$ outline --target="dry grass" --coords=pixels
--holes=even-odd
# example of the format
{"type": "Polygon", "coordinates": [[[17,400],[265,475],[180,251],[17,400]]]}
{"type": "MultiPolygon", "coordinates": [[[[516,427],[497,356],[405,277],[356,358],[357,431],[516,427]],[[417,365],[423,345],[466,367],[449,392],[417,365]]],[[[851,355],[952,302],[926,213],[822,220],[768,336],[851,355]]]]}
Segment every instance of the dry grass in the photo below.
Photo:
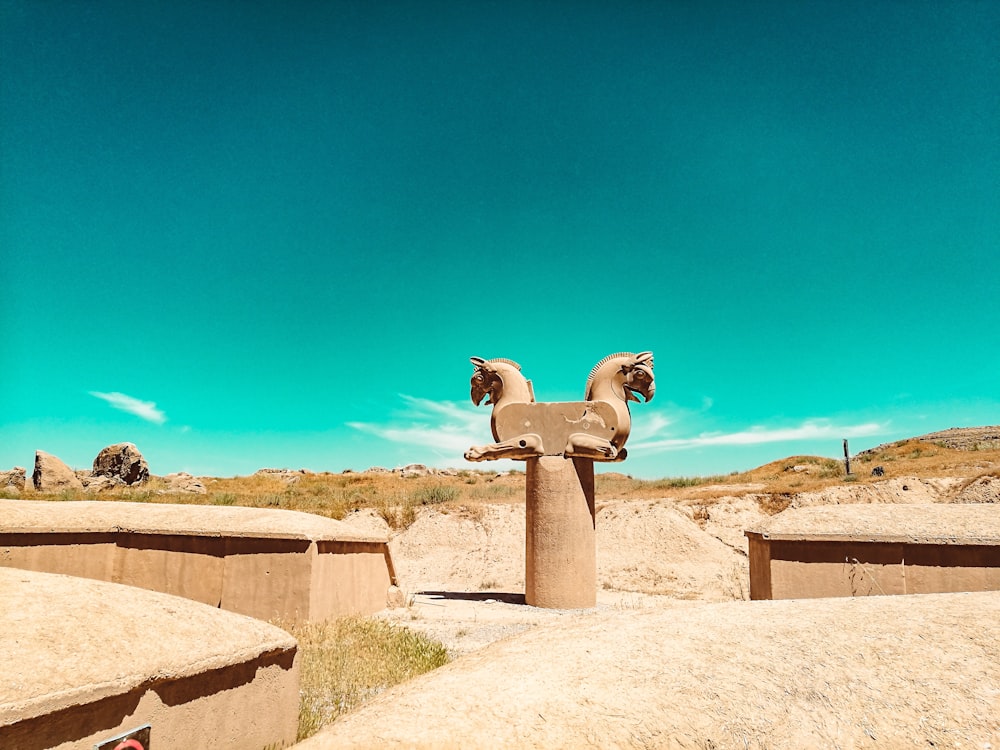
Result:
{"type": "Polygon", "coordinates": [[[298,740],[305,739],[340,716],[391,686],[441,666],[448,661],[447,651],[443,645],[422,635],[382,620],[351,617],[322,623],[278,624],[290,632],[298,641],[301,676],[298,740]]]}
{"type": "MultiPolygon", "coordinates": [[[[405,478],[393,472],[256,474],[243,477],[202,479],[208,491],[206,495],[166,493],[166,483],[156,478],[138,488],[121,488],[97,494],[99,500],[227,505],[298,510],[339,520],[355,509],[374,508],[393,529],[406,528],[415,520],[419,507],[434,505],[444,512],[469,513],[484,503],[524,503],[524,472],[501,473],[467,470],[455,474],[405,478]]],[[[775,513],[787,507],[792,493],[815,491],[849,482],[864,484],[882,480],[870,473],[875,466],[883,466],[884,478],[904,476],[971,478],[1000,469],[1000,449],[961,450],[919,440],[910,439],[852,457],[852,476],[846,477],[842,460],[812,456],[791,456],[742,473],[704,477],[677,477],[654,480],[640,480],[619,472],[598,473],[596,477],[597,498],[634,499],[664,499],[684,504],[710,505],[717,498],[750,492],[771,498],[764,501],[766,512],[775,513]]],[[[55,500],[92,499],[96,496],[77,492],[43,495],[28,491],[19,497],[55,500]]]]}
{"type": "Polygon", "coordinates": [[[820,490],[849,481],[853,483],[870,484],[892,477],[911,476],[943,478],[948,477],[971,477],[1000,466],[1000,450],[961,450],[914,439],[893,444],[852,457],[851,462],[852,477],[845,476],[844,460],[805,456],[794,456],[769,463],[737,476],[748,483],[761,485],[761,491],[774,494],[820,490]],[[882,477],[872,476],[872,470],[880,465],[885,473],[882,477]],[[793,467],[804,467],[805,471],[795,471],[793,467]]]}

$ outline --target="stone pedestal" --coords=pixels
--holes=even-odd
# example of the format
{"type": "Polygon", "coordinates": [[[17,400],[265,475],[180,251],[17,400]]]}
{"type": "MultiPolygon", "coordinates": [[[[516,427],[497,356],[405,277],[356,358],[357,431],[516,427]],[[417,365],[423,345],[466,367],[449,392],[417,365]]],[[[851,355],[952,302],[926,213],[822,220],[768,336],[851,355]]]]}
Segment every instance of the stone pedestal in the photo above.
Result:
{"type": "Polygon", "coordinates": [[[560,456],[542,456],[526,460],[526,563],[525,600],[528,605],[546,608],[587,608],[596,606],[596,547],[593,461],[586,459],[573,459],[560,456]]]}

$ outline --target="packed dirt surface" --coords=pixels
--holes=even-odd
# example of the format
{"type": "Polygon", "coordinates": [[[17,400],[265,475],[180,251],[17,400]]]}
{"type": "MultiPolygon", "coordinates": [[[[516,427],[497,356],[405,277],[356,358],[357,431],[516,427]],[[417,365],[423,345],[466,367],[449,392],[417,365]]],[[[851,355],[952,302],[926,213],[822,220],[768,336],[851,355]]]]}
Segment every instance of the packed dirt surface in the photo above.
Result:
{"type": "Polygon", "coordinates": [[[443,641],[455,659],[451,665],[392,690],[300,745],[305,749],[374,746],[436,748],[459,747],[828,748],[965,747],[1000,749],[1000,593],[749,602],[746,531],[783,508],[830,505],[988,502],[1000,493],[1000,477],[988,472],[971,478],[895,477],[878,482],[841,485],[778,497],[754,485],[706,488],[704,499],[619,500],[597,498],[598,607],[587,610],[545,610],[524,605],[524,506],[516,503],[422,510],[410,528],[392,533],[373,511],[361,511],[344,519],[365,529],[389,531],[395,566],[409,605],[379,615],[443,641]]]}
{"type": "Polygon", "coordinates": [[[809,748],[998,747],[1000,728],[1000,592],[966,594],[690,604],[633,612],[603,612],[576,617],[494,644],[387,692],[298,746],[305,750],[382,747],[431,748],[809,748]]]}

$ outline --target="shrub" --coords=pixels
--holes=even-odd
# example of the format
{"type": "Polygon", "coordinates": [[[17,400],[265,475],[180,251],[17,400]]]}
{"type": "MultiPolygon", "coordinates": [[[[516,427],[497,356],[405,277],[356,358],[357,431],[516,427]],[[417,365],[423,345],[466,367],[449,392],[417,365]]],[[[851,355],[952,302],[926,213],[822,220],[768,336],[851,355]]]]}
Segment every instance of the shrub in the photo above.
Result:
{"type": "Polygon", "coordinates": [[[459,492],[457,488],[449,485],[438,484],[434,485],[419,487],[412,493],[412,497],[413,501],[421,505],[432,505],[450,501],[458,498],[459,492]]]}
{"type": "Polygon", "coordinates": [[[375,510],[392,529],[399,530],[406,529],[416,521],[416,510],[413,502],[404,496],[395,495],[381,498],[375,510]]]}
{"type": "Polygon", "coordinates": [[[286,628],[298,640],[301,662],[299,727],[297,740],[307,738],[338,717],[389,687],[443,665],[448,661],[447,651],[443,645],[424,636],[382,620],[351,617],[320,623],[301,623],[286,628]]]}

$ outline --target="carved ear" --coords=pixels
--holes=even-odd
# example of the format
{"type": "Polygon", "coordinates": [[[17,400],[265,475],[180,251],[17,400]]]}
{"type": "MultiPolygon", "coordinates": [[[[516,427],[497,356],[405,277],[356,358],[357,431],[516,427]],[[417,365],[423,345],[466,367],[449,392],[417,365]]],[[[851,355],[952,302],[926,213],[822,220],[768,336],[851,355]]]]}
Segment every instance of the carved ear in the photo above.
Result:
{"type": "Polygon", "coordinates": [[[482,366],[485,362],[484,358],[476,357],[470,357],[470,362],[478,368],[482,366]]]}
{"type": "Polygon", "coordinates": [[[653,366],[653,355],[651,351],[647,351],[636,355],[635,360],[635,364],[644,364],[648,363],[649,368],[653,366]]]}

